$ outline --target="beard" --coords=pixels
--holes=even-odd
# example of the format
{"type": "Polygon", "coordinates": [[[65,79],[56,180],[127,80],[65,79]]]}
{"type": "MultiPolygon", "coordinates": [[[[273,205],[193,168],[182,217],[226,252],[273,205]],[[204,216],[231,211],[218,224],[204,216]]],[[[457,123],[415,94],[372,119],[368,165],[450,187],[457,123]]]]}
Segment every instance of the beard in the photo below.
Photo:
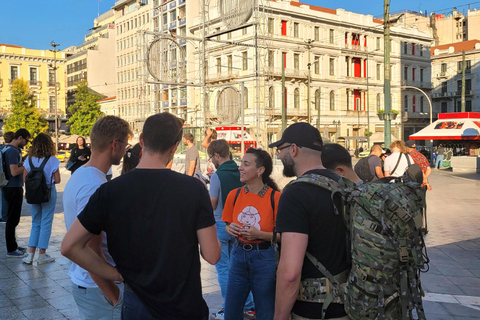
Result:
{"type": "Polygon", "coordinates": [[[283,171],[283,175],[286,177],[294,177],[296,176],[295,169],[295,164],[293,160],[288,153],[283,159],[281,159],[282,162],[284,167],[283,171]]]}

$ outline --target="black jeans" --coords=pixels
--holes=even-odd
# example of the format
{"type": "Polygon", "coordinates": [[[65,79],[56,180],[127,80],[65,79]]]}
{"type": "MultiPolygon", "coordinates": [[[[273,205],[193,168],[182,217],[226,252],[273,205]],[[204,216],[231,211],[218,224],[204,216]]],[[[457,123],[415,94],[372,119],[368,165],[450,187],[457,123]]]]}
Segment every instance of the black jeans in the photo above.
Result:
{"type": "Polygon", "coordinates": [[[18,247],[16,240],[15,234],[15,230],[20,220],[22,206],[23,200],[23,187],[4,187],[2,191],[8,204],[7,222],[5,228],[5,235],[7,250],[7,252],[11,252],[15,251],[18,247]]]}

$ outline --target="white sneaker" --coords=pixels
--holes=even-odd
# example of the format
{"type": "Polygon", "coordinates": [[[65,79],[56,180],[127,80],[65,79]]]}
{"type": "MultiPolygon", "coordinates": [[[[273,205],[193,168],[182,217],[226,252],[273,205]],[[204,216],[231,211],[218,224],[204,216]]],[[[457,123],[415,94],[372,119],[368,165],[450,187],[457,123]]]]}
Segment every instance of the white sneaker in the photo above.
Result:
{"type": "Polygon", "coordinates": [[[215,313],[212,313],[210,317],[213,320],[224,320],[224,310],[222,307],[222,309],[215,313]]]}
{"type": "Polygon", "coordinates": [[[24,264],[30,264],[28,265],[32,264],[34,256],[34,253],[28,253],[30,252],[26,253],[24,258],[22,259],[24,264]]]}
{"type": "Polygon", "coordinates": [[[55,258],[52,257],[45,253],[46,254],[39,254],[37,262],[39,264],[44,264],[49,263],[55,261],[55,258]]]}

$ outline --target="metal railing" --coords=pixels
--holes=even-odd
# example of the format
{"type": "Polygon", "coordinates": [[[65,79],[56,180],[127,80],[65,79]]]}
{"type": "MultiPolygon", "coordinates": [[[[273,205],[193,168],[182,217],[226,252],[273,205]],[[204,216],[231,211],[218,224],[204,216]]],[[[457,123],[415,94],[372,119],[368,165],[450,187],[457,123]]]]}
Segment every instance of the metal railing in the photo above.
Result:
{"type": "Polygon", "coordinates": [[[34,86],[41,87],[42,84],[41,81],[35,80],[29,80],[29,86],[34,86]]]}

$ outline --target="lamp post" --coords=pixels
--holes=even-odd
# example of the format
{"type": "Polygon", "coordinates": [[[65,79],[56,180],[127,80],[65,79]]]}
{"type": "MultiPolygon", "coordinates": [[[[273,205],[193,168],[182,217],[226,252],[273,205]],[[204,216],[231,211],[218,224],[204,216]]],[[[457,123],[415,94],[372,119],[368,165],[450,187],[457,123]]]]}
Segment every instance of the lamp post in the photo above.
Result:
{"type": "Polygon", "coordinates": [[[53,41],[51,41],[50,45],[54,48],[49,50],[54,53],[54,68],[53,66],[54,74],[54,96],[55,94],[54,103],[55,124],[55,140],[56,150],[58,150],[58,118],[57,111],[58,113],[57,90],[57,75],[56,56],[56,52],[59,51],[55,48],[60,45],[58,44],[53,41]]]}
{"type": "Polygon", "coordinates": [[[313,40],[309,39],[305,41],[307,49],[308,49],[308,65],[307,63],[308,69],[308,76],[307,95],[307,110],[308,122],[310,125],[311,119],[311,107],[310,103],[311,99],[310,95],[311,75],[311,67],[310,54],[310,50],[312,46],[312,43],[316,40],[313,40]]]}
{"type": "Polygon", "coordinates": [[[338,131],[337,129],[339,124],[340,126],[341,122],[340,120],[333,120],[333,124],[335,125],[335,143],[337,143],[338,135],[338,131]]]}

